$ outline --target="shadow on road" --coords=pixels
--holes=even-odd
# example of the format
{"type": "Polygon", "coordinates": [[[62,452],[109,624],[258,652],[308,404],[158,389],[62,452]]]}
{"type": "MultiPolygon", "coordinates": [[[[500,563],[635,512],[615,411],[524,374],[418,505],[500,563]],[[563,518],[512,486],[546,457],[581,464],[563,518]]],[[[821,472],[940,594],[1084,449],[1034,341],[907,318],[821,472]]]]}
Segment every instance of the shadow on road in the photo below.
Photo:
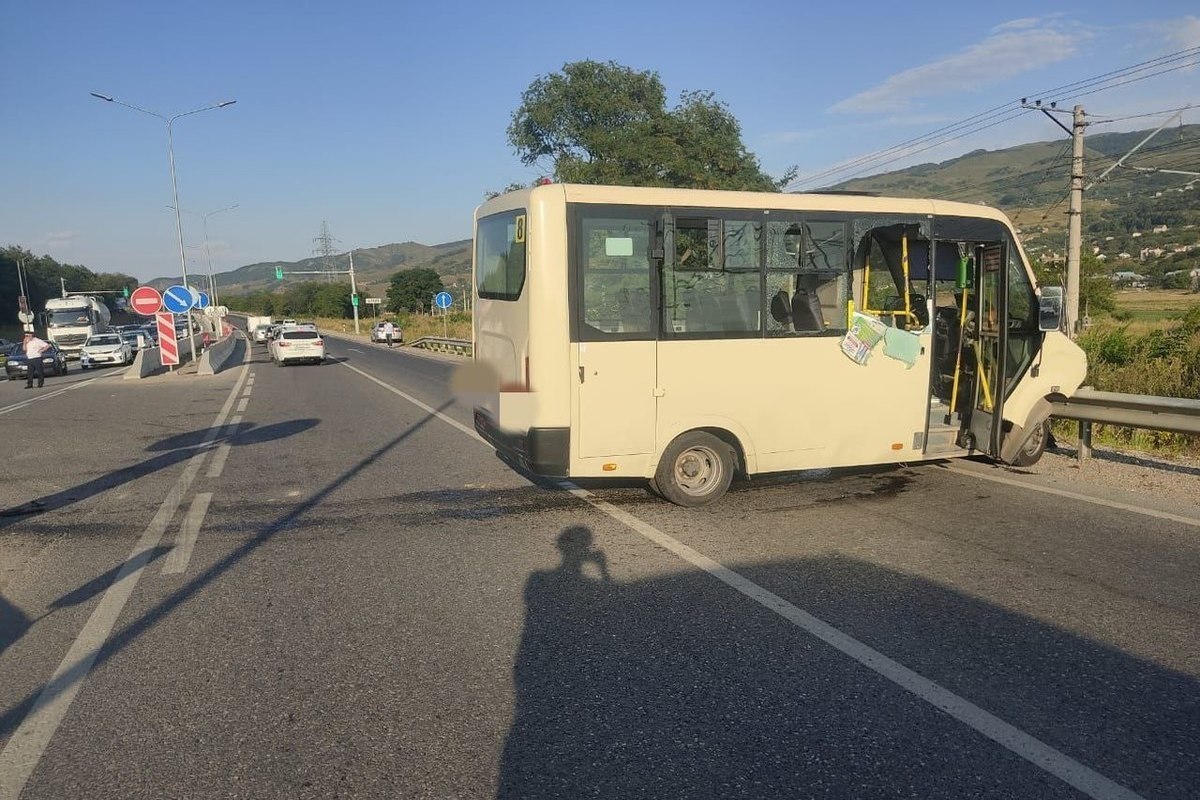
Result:
{"type": "MultiPolygon", "coordinates": [[[[246,541],[112,635],[95,659],[94,666],[101,666],[123,650],[239,562],[279,534],[289,529],[336,491],[425,426],[451,403],[447,403],[398,434],[313,493],[309,498],[293,507],[257,531],[246,541]]],[[[0,714],[0,737],[7,736],[17,728],[39,698],[46,702],[87,676],[79,663],[70,666],[64,673],[75,676],[73,681],[43,685],[0,714]]],[[[292,433],[315,426],[318,420],[301,420],[296,422],[311,423],[299,429],[291,428],[292,433]]],[[[235,445],[247,443],[237,433],[230,441],[235,445]]],[[[183,452],[189,455],[194,451],[186,449],[171,451],[168,456],[183,452]]],[[[290,422],[266,427],[286,429],[290,422]]]]}
{"type": "MultiPolygon", "coordinates": [[[[614,583],[587,527],[571,526],[559,536],[560,567],[531,574],[525,588],[526,619],[514,669],[516,709],[501,759],[498,798],[892,797],[1076,797],[1071,787],[697,569],[630,583],[614,583]]],[[[1191,798],[1200,782],[1200,759],[1182,757],[1200,742],[1200,681],[931,582],[851,558],[828,556],[739,566],[735,571],[1100,773],[1148,797],[1191,798]]]]}
{"type": "Polygon", "coordinates": [[[262,426],[249,422],[225,426],[215,438],[206,443],[206,439],[211,435],[211,428],[205,428],[164,438],[146,447],[146,451],[160,454],[140,462],[102,475],[80,484],[48,495],[44,495],[0,510],[0,530],[19,523],[31,515],[55,511],[181,463],[208,448],[213,448],[226,442],[239,447],[283,439],[307,431],[320,423],[318,419],[304,418],[262,426]]]}

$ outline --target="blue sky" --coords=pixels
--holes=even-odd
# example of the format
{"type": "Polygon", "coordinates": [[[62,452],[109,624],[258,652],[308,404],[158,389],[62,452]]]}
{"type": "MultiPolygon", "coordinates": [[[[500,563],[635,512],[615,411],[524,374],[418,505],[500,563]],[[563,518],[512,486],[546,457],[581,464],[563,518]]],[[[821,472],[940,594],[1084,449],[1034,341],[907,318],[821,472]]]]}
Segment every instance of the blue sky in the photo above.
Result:
{"type": "MultiPolygon", "coordinates": [[[[659,73],[673,102],[681,90],[711,89],[741,121],[744,141],[773,175],[796,163],[804,174],[892,145],[1016,98],[1200,44],[1200,11],[1193,2],[1097,2],[923,3],[654,3],[638,2],[574,3],[230,2],[187,3],[111,2],[6,3],[0,14],[0,109],[0,147],[5,187],[0,203],[0,241],[102,271],[122,271],[143,278],[179,272],[164,122],[89,96],[93,90],[168,116],[232,98],[236,105],[183,118],[173,126],[181,207],[201,214],[238,203],[238,209],[209,217],[210,244],[219,271],[263,260],[294,260],[310,255],[323,220],[344,249],[411,240],[431,244],[469,237],[471,214],[487,190],[537,178],[539,171],[522,166],[504,138],[509,118],[529,82],[578,59],[610,60],[659,73]]],[[[1193,67],[1080,99],[1090,111],[1121,116],[1200,103],[1200,68],[1193,67]]],[[[1030,114],[897,164],[950,158],[963,152],[1062,136],[1042,115],[1030,114]]],[[[200,217],[184,216],[185,244],[204,245],[200,217]]],[[[1098,126],[1096,131],[1153,127],[1155,118],[1098,126]]],[[[188,249],[193,270],[204,265],[203,251],[188,249]]],[[[1199,110],[1188,112],[1184,122],[1200,122],[1199,110]]]]}

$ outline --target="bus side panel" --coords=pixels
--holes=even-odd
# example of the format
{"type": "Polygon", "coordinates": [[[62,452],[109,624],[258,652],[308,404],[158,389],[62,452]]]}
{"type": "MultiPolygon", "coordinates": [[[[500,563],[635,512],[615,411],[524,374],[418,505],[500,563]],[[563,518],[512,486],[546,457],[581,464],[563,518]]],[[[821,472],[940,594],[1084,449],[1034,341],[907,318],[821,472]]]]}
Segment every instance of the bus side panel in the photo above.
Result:
{"type": "Polygon", "coordinates": [[[857,364],[842,354],[838,337],[663,341],[659,343],[658,383],[663,393],[659,400],[656,443],[658,454],[680,433],[700,427],[714,427],[717,416],[731,419],[744,430],[748,472],[764,472],[915,460],[922,457],[922,442],[928,410],[929,343],[923,335],[924,353],[912,368],[877,351],[864,366],[857,364]]]}

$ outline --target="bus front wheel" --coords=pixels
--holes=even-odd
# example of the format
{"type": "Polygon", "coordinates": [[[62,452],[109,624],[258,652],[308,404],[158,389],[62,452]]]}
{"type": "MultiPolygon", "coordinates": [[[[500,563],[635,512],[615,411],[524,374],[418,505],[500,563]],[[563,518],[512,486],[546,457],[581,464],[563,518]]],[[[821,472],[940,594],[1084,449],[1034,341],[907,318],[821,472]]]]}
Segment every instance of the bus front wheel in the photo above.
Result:
{"type": "Polygon", "coordinates": [[[666,500],[684,507],[699,507],[714,501],[723,495],[730,485],[735,467],[735,454],[728,444],[715,436],[702,431],[692,431],[675,438],[664,452],[652,482],[653,488],[666,500]]]}
{"type": "Polygon", "coordinates": [[[1032,466],[1040,460],[1051,438],[1049,420],[1046,420],[1031,430],[1028,436],[1018,451],[1012,462],[1013,466],[1032,466]]]}

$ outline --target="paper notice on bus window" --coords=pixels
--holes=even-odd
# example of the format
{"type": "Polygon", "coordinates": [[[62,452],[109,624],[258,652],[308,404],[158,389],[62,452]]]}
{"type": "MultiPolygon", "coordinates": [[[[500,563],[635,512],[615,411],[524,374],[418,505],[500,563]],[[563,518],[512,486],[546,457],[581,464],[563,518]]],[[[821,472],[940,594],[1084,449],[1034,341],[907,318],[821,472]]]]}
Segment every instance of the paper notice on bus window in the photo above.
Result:
{"type": "Polygon", "coordinates": [[[887,330],[886,326],[876,318],[855,312],[852,317],[849,329],[841,341],[841,348],[843,353],[852,360],[861,365],[866,364],[873,349],[883,338],[887,330]]]}

